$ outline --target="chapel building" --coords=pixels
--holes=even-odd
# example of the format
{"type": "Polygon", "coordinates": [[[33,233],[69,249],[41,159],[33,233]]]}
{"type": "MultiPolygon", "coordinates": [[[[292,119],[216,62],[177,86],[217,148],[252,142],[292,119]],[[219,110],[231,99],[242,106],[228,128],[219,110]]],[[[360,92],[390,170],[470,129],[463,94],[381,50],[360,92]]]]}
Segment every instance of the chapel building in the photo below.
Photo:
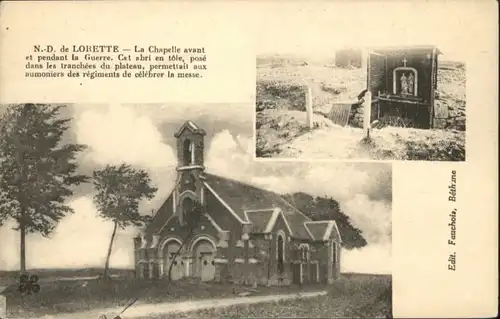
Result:
{"type": "Polygon", "coordinates": [[[205,131],[191,121],[186,121],[176,134],[178,167],[176,183],[172,192],[139,236],[134,239],[136,277],[150,279],[164,278],[168,276],[168,268],[172,265],[171,278],[176,280],[186,277],[196,277],[204,281],[232,282],[244,284],[277,285],[319,283],[333,283],[340,273],[341,237],[335,220],[313,221],[276,193],[207,172],[204,166],[204,143],[205,131]],[[183,227],[191,216],[193,209],[199,203],[204,209],[195,228],[189,232],[183,227]]]}

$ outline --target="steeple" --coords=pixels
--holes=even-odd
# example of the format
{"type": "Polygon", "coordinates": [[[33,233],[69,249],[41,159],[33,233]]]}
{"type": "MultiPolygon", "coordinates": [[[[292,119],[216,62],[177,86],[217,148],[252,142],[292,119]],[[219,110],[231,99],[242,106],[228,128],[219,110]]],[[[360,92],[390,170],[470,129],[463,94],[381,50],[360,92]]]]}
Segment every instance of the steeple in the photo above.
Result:
{"type": "Polygon", "coordinates": [[[174,136],[177,138],[177,162],[178,160],[177,170],[181,171],[188,170],[204,170],[204,160],[203,156],[204,152],[204,137],[206,133],[203,129],[199,128],[196,124],[189,120],[185,122],[174,136]]]}
{"type": "Polygon", "coordinates": [[[203,203],[203,186],[202,182],[199,178],[204,169],[204,137],[206,134],[204,130],[200,128],[192,121],[188,120],[183,124],[175,135],[177,142],[177,169],[178,173],[177,182],[173,192],[173,208],[174,214],[178,217],[181,224],[185,224],[185,219],[191,211],[195,201],[203,203]]]}

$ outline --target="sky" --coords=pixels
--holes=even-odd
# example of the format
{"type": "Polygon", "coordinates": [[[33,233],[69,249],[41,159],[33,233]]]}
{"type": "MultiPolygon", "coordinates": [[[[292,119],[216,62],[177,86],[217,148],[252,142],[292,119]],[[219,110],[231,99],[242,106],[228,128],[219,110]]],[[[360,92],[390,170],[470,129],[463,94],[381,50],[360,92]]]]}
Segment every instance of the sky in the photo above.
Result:
{"type": "Polygon", "coordinates": [[[407,45],[436,45],[443,53],[440,59],[453,60],[465,62],[482,50],[486,43],[480,36],[488,34],[480,20],[483,8],[464,3],[461,7],[458,1],[406,1],[402,2],[389,1],[391,5],[384,5],[383,1],[357,1],[353,2],[332,1],[328,3],[323,2],[309,5],[299,2],[291,2],[287,5],[279,4],[260,5],[258,23],[252,24],[257,35],[256,44],[258,54],[298,54],[313,57],[329,57],[337,48],[352,47],[367,48],[371,47],[407,45]]]}
{"type": "MultiPolygon", "coordinates": [[[[150,214],[158,208],[168,196],[173,187],[176,162],[174,134],[187,119],[192,120],[207,132],[205,139],[205,165],[208,172],[232,178],[281,193],[286,193],[302,191],[314,196],[330,196],[336,199],[355,227],[361,229],[369,244],[363,249],[346,252],[342,260],[343,271],[390,273],[391,241],[392,172],[390,164],[376,163],[314,163],[298,162],[254,161],[252,105],[238,104],[188,104],[164,105],[160,104],[96,105],[75,104],[66,108],[63,115],[74,118],[65,141],[86,144],[89,148],[78,156],[80,171],[90,174],[95,169],[107,164],[119,164],[124,162],[147,170],[158,190],[155,198],[141,203],[140,209],[143,214],[150,214]]],[[[74,196],[67,200],[76,213],[64,217],[48,239],[35,234],[27,237],[27,268],[74,268],[103,266],[113,225],[99,218],[92,200],[92,187],[88,184],[75,189],[74,196]]],[[[13,223],[8,223],[0,229],[0,269],[16,269],[19,265],[19,234],[11,229],[13,223]]],[[[118,231],[111,260],[111,267],[133,268],[132,238],[139,230],[130,228],[118,231]]]]}

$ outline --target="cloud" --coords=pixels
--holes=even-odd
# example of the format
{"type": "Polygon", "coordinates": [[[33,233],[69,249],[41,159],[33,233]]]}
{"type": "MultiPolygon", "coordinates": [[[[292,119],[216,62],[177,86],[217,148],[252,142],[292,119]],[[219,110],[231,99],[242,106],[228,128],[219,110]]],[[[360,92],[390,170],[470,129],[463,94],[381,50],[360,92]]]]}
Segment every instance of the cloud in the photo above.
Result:
{"type": "MultiPolygon", "coordinates": [[[[61,222],[48,239],[36,234],[29,234],[26,239],[26,256],[28,268],[71,268],[94,267],[103,267],[113,227],[112,222],[103,220],[98,217],[96,209],[89,197],[78,197],[69,203],[76,213],[66,216],[61,222]]],[[[11,229],[14,223],[9,221],[9,225],[5,225],[0,231],[3,246],[10,249],[2,249],[0,256],[0,269],[19,269],[19,233],[11,229]]],[[[114,267],[133,267],[133,244],[132,239],[134,230],[130,229],[117,231],[110,263],[114,267]]]]}
{"type": "Polygon", "coordinates": [[[383,244],[370,244],[361,249],[342,250],[341,263],[341,272],[367,273],[378,274],[392,274],[392,252],[391,245],[383,244]]]}
{"type": "Polygon", "coordinates": [[[363,231],[363,235],[369,244],[391,244],[392,223],[391,208],[390,203],[383,201],[378,201],[370,200],[366,195],[358,193],[351,198],[342,202],[341,205],[344,211],[350,218],[353,225],[363,231]]]}
{"type": "Polygon", "coordinates": [[[79,109],[75,108],[75,126],[73,130],[76,137],[77,142],[88,146],[88,150],[84,155],[83,164],[89,166],[126,163],[133,166],[147,170],[154,185],[159,188],[154,199],[150,201],[142,201],[140,210],[148,213],[157,208],[168,195],[173,186],[173,180],[175,176],[176,156],[171,145],[166,144],[152,113],[146,112],[149,108],[138,108],[132,105],[111,105],[109,106],[83,106],[79,109]]]}
{"type": "Polygon", "coordinates": [[[86,159],[98,164],[119,164],[124,162],[134,165],[156,169],[175,165],[176,158],[171,146],[163,143],[161,134],[157,127],[149,117],[137,113],[133,108],[120,105],[112,105],[105,109],[88,109],[77,116],[76,121],[75,133],[77,137],[77,142],[88,145],[89,149],[86,159]]]}
{"type": "Polygon", "coordinates": [[[269,8],[259,11],[259,23],[253,26],[259,35],[256,41],[256,49],[259,54],[271,54],[275,53],[290,54],[297,54],[311,57],[320,56],[331,58],[334,51],[343,47],[400,46],[420,44],[430,44],[437,45],[448,58],[463,60],[473,56],[479,49],[473,46],[464,46],[464,43],[471,43],[480,28],[480,24],[474,22],[475,15],[465,6],[455,13],[453,17],[443,19],[443,3],[437,2],[432,5],[428,3],[421,6],[404,2],[391,4],[384,9],[389,18],[381,20],[375,15],[370,15],[372,3],[367,2],[341,4],[336,3],[331,6],[321,6],[297,9],[285,8],[280,4],[280,14],[276,14],[277,8],[273,8],[276,4],[268,4],[269,8]],[[366,32],[366,25],[375,25],[377,32],[366,32]],[[470,25],[474,25],[478,30],[472,30],[470,25]],[[424,27],[419,21],[427,21],[424,27]],[[312,15],[316,19],[309,19],[312,15]]]}
{"type": "Polygon", "coordinates": [[[227,175],[229,171],[232,178],[238,179],[247,177],[250,172],[251,175],[252,158],[250,154],[253,149],[251,139],[242,135],[234,136],[227,130],[225,130],[214,136],[212,140],[206,158],[205,165],[208,171],[214,174],[227,175]]]}

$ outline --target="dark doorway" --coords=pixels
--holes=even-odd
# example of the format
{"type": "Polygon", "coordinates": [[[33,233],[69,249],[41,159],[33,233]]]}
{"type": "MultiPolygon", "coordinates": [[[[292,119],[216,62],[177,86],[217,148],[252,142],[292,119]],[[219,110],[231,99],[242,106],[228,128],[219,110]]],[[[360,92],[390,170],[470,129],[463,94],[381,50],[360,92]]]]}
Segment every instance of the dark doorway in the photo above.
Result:
{"type": "Polygon", "coordinates": [[[337,265],[337,249],[335,241],[332,245],[332,273],[334,277],[335,277],[337,265]]]}
{"type": "Polygon", "coordinates": [[[279,234],[277,240],[277,261],[278,259],[277,265],[278,269],[278,273],[281,274],[284,272],[284,250],[285,252],[284,246],[285,244],[284,239],[282,234],[279,234]]]}

